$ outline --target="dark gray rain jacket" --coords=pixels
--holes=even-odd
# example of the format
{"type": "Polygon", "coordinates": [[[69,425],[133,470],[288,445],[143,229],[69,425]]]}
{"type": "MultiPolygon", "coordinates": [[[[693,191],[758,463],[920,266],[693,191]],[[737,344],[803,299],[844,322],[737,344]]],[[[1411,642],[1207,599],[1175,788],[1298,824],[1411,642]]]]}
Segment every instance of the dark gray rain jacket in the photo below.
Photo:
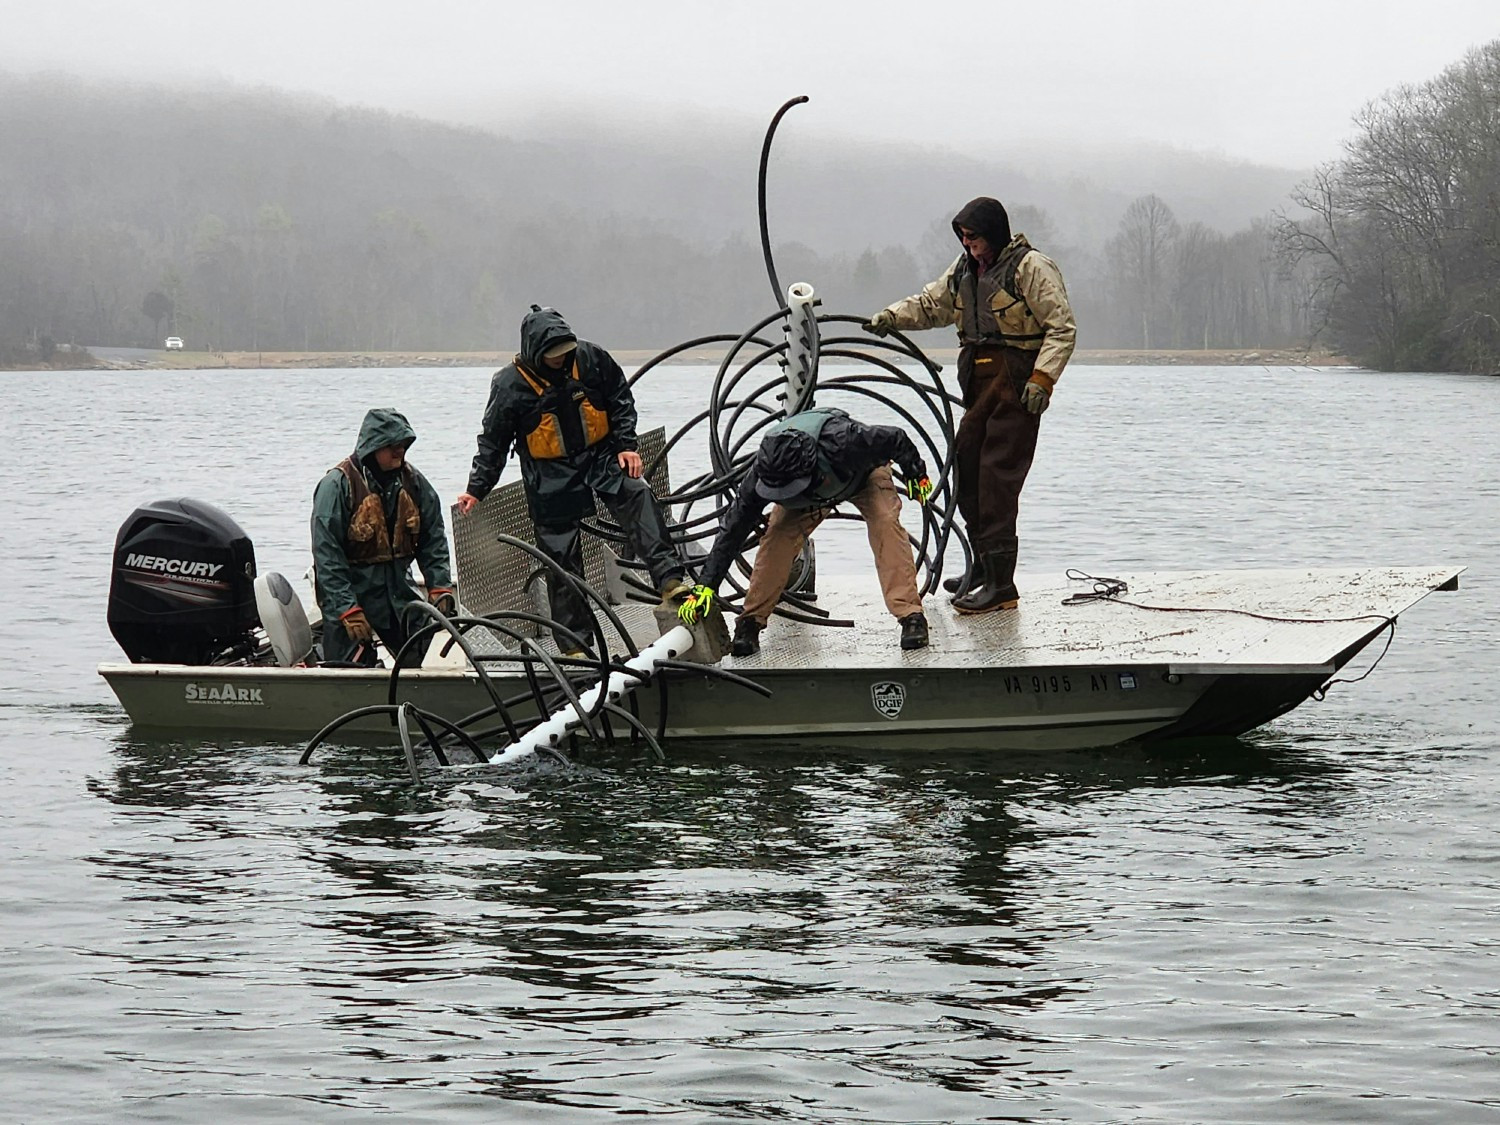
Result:
{"type": "Polygon", "coordinates": [[[511,364],[494,374],[466,492],[482,500],[497,483],[512,446],[516,450],[532,519],[543,525],[571,524],[594,513],[593,491],[616,493],[624,476],[617,462],[618,453],[637,449],[637,414],[633,396],[620,367],[603,347],[577,339],[577,350],[561,370],[554,371],[542,360],[543,352],[558,342],[577,338],[555,309],[536,309],[522,320],[521,349],[511,364]],[[528,447],[527,438],[549,413],[560,419],[565,452],[561,457],[537,458],[528,447]],[[579,416],[579,393],[608,417],[610,433],[588,446],[579,416]],[[545,387],[540,395],[526,376],[545,387]],[[579,379],[572,378],[576,358],[579,379]]]}

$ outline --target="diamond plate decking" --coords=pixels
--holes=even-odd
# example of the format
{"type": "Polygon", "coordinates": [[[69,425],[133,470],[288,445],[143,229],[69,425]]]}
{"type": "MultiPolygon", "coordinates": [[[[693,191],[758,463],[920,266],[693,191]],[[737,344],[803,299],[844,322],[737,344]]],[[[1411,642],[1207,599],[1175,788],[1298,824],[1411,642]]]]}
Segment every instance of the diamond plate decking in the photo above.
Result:
{"type": "MultiPolygon", "coordinates": [[[[775,670],[1007,668],[1160,665],[1175,673],[1275,673],[1331,671],[1339,654],[1433,591],[1455,581],[1463,567],[1162,572],[1118,575],[1129,587],[1119,598],[1062,604],[1093,585],[1054,575],[1018,576],[1022,599],[1018,609],[977,616],[957,615],[946,596],[929,596],[924,603],[932,634],[929,648],[910,652],[899,649],[897,624],[884,607],[874,574],[822,577],[817,605],[833,617],[855,621],[855,627],[813,626],[774,617],[762,635],[762,651],[754,657],[725,659],[723,666],[750,675],[775,670]]],[[[631,603],[618,610],[640,646],[659,635],[648,607],[631,603]]]]}

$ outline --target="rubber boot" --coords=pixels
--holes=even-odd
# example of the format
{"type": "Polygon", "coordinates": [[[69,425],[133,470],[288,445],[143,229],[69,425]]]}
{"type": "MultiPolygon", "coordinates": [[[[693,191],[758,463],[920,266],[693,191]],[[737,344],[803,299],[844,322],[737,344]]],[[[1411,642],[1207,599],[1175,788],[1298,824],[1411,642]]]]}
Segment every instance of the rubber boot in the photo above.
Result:
{"type": "Polygon", "coordinates": [[[926,647],[929,643],[929,629],[927,620],[923,612],[916,612],[899,619],[900,631],[900,647],[904,650],[913,650],[926,647]]]}
{"type": "Polygon", "coordinates": [[[1017,540],[1013,538],[998,549],[983,554],[983,582],[952,602],[958,612],[972,615],[1013,608],[1018,604],[1019,596],[1013,580],[1018,551],[1017,540]]]}
{"type": "Polygon", "coordinates": [[[763,627],[758,621],[748,616],[740,616],[736,622],[731,649],[732,655],[739,657],[753,655],[760,650],[759,635],[763,627]]]}
{"type": "Polygon", "coordinates": [[[984,585],[988,558],[985,554],[976,552],[972,559],[969,569],[961,576],[945,579],[943,583],[944,590],[951,594],[950,603],[954,603],[976,586],[984,585]]]}
{"type": "Polygon", "coordinates": [[[668,578],[663,584],[660,593],[660,598],[663,603],[670,602],[680,598],[684,598],[693,592],[694,584],[681,573],[668,578]]]}

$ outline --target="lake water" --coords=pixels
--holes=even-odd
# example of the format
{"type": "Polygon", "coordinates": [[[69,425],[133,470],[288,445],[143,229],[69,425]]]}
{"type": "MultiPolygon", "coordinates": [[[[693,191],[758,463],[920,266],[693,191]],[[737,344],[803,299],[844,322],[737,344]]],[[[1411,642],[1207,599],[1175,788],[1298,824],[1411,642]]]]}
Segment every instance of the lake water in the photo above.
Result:
{"type": "MultiPolygon", "coordinates": [[[[1192,569],[1244,566],[1468,564],[1461,587],[1411,609],[1375,672],[1228,746],[1116,750],[1029,757],[858,755],[787,746],[623,760],[408,786],[398,751],[337,749],[300,768],[295,744],[168,742],[134,735],[94,667],[120,657],[104,621],[115,530],[138,503],[187,494],[224,506],[253,536],[261,569],[303,573],[312,484],[348,450],[366,406],[400,407],[420,435],[411,457],[450,499],[463,487],[489,373],[469,370],[0,374],[11,430],[12,499],[0,532],[6,660],[0,666],[0,1078],[0,1119],[20,1121],[586,1121],[632,1116],[688,1122],[1500,1122],[1500,710],[1495,691],[1500,614],[1500,380],[1333,370],[1075,367],[1047,417],[1022,514],[1022,571],[1192,569]]],[[[673,367],[642,385],[643,425],[672,424],[701,408],[711,372],[673,367]]],[[[829,531],[819,566],[869,572],[863,538],[829,531]]]]}

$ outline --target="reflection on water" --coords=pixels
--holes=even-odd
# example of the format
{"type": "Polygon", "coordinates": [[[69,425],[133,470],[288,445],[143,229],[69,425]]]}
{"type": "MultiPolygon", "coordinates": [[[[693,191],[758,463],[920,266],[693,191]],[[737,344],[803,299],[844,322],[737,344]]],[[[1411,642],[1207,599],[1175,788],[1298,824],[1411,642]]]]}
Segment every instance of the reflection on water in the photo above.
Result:
{"type": "Polygon", "coordinates": [[[147,740],[128,733],[117,738],[112,778],[90,783],[95,795],[134,812],[166,809],[171,842],[191,840],[209,862],[201,866],[162,852],[160,830],[143,831],[140,851],[97,857],[109,876],[135,882],[151,901],[243,893],[242,881],[280,881],[322,888],[317,923],[395,953],[498,945],[518,952],[517,979],[611,991],[575,974],[581,956],[647,960],[688,949],[809,955],[846,945],[852,933],[892,926],[905,943],[956,963],[1004,965],[1035,956],[1053,923],[1027,912],[1043,879],[1034,858],[1066,842],[1073,848],[1092,835],[1093,806],[1142,793],[1187,789],[1197,801],[1312,822],[1336,810],[1348,770],[1290,747],[1237,741],[1008,757],[1003,769],[978,754],[925,762],[915,757],[837,755],[808,748],[741,754],[674,754],[667,767],[617,770],[606,761],[565,770],[539,763],[530,771],[459,770],[415,790],[391,748],[335,749],[321,765],[287,769],[295,748],[147,740]],[[260,865],[260,842],[273,837],[288,863],[282,870],[252,872],[225,859],[241,852],[260,865]],[[390,914],[385,898],[432,908],[390,914]]]}

